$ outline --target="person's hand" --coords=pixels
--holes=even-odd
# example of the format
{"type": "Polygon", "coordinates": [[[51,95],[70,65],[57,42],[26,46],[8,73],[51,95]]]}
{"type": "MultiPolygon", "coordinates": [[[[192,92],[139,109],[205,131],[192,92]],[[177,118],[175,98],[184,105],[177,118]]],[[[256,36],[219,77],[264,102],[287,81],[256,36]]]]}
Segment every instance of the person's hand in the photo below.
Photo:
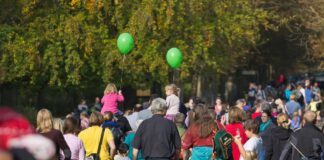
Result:
{"type": "Polygon", "coordinates": [[[222,125],[225,125],[226,120],[225,116],[221,116],[221,121],[220,121],[222,125]]]}
{"type": "Polygon", "coordinates": [[[237,135],[233,137],[235,143],[237,144],[241,144],[241,137],[238,135],[237,135]]]}
{"type": "Polygon", "coordinates": [[[122,94],[122,90],[119,90],[118,93],[119,94],[121,95],[122,94]]]}

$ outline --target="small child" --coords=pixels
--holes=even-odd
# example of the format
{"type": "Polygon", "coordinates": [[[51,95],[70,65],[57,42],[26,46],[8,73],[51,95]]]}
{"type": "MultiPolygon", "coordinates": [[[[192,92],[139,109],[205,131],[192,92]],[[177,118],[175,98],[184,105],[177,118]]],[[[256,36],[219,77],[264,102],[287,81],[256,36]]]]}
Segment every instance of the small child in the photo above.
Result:
{"type": "Polygon", "coordinates": [[[298,114],[298,112],[294,112],[293,115],[293,117],[291,121],[290,128],[293,130],[299,129],[300,127],[300,118],[298,114]]]}
{"type": "Polygon", "coordinates": [[[277,108],[276,107],[272,107],[271,109],[271,113],[272,117],[277,118],[278,114],[277,108]]]}
{"type": "Polygon", "coordinates": [[[102,102],[103,106],[101,110],[102,115],[103,114],[107,111],[109,111],[113,113],[114,114],[118,113],[118,107],[117,109],[118,102],[123,102],[124,100],[124,98],[121,91],[120,90],[117,94],[117,89],[115,85],[113,84],[108,84],[105,90],[104,91],[104,95],[102,99],[101,100],[101,104],[102,102]]]}
{"type": "Polygon", "coordinates": [[[119,154],[115,155],[114,160],[130,160],[130,158],[128,156],[128,150],[129,148],[127,144],[123,143],[121,143],[118,148],[118,153],[119,154]]]}
{"type": "Polygon", "coordinates": [[[167,96],[166,99],[167,104],[168,108],[165,118],[166,118],[173,121],[176,114],[179,113],[180,101],[179,97],[177,96],[178,90],[177,86],[174,84],[170,84],[165,87],[165,92],[167,96]]]}
{"type": "Polygon", "coordinates": [[[184,124],[185,119],[185,115],[182,113],[177,113],[175,116],[174,123],[176,124],[180,137],[183,138],[183,136],[186,130],[184,124]]]}

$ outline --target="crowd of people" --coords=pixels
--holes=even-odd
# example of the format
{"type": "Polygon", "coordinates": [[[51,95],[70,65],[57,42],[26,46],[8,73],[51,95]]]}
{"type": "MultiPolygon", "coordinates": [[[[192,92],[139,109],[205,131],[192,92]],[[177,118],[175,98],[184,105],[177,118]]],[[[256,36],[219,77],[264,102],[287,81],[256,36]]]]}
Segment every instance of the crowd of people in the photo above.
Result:
{"type": "Polygon", "coordinates": [[[260,85],[250,83],[246,98],[238,99],[233,106],[223,103],[221,98],[217,97],[214,105],[209,105],[199,98],[192,96],[186,104],[180,101],[178,88],[175,84],[166,85],[165,90],[166,98],[164,99],[155,94],[152,95],[149,101],[142,104],[136,104],[132,110],[120,111],[117,104],[124,101],[124,97],[121,91],[117,91],[115,84],[108,84],[101,99],[97,96],[93,107],[87,107],[86,101],[82,100],[74,112],[67,115],[64,119],[54,118],[48,109],[40,109],[37,115],[37,125],[35,130],[24,117],[8,108],[0,108],[0,135],[3,139],[0,143],[0,160],[22,159],[89,160],[160,160],[180,159],[187,160],[273,160],[324,159],[324,111],[321,105],[322,99],[318,83],[311,83],[310,79],[303,82],[295,84],[282,82],[277,85],[268,85],[264,88],[260,85]]]}

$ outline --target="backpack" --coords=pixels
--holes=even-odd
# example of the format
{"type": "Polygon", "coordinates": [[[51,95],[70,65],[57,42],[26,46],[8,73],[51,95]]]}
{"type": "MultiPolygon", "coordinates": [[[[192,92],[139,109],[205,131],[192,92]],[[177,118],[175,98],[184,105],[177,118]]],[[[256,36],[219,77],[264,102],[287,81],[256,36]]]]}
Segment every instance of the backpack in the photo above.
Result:
{"type": "Polygon", "coordinates": [[[231,135],[224,130],[219,130],[215,135],[213,140],[214,142],[214,152],[213,150],[214,158],[212,159],[221,160],[231,160],[233,159],[232,154],[232,143],[233,139],[231,135]]]}

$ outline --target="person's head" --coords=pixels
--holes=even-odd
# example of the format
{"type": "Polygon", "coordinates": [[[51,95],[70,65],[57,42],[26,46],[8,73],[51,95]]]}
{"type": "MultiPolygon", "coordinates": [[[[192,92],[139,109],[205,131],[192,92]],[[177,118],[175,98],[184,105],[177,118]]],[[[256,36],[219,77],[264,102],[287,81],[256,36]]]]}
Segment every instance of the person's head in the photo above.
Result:
{"type": "Polygon", "coordinates": [[[96,104],[100,103],[100,98],[98,97],[95,98],[95,102],[96,104]]]}
{"type": "Polygon", "coordinates": [[[108,111],[104,112],[104,113],[103,117],[104,121],[113,121],[114,116],[112,112],[108,111]]]}
{"type": "Polygon", "coordinates": [[[118,147],[118,153],[124,155],[128,153],[129,148],[127,144],[123,143],[121,143],[118,147]]]}
{"type": "Polygon", "coordinates": [[[290,95],[290,100],[293,101],[295,100],[295,95],[293,94],[290,95]]]}
{"type": "Polygon", "coordinates": [[[292,88],[291,84],[289,82],[286,87],[287,90],[291,90],[292,88]]]}
{"type": "Polygon", "coordinates": [[[78,133],[80,130],[77,119],[73,117],[68,117],[70,118],[66,118],[64,122],[63,131],[64,134],[78,134],[78,133]]]}
{"type": "Polygon", "coordinates": [[[289,118],[287,114],[282,113],[278,115],[277,118],[277,122],[278,126],[284,127],[284,128],[288,129],[289,127],[289,118]]]}
{"type": "Polygon", "coordinates": [[[279,98],[275,100],[275,104],[278,106],[283,106],[283,101],[279,98]]]}
{"type": "Polygon", "coordinates": [[[314,112],[310,111],[306,111],[303,118],[303,122],[304,126],[306,124],[315,124],[316,122],[316,114],[314,112]]]}
{"type": "Polygon", "coordinates": [[[178,91],[178,89],[176,85],[174,84],[170,84],[165,87],[165,92],[167,96],[171,95],[172,94],[177,95],[178,91]]]}
{"type": "Polygon", "coordinates": [[[136,112],[138,112],[142,110],[143,108],[141,104],[136,104],[134,107],[133,111],[136,112]]]}
{"type": "Polygon", "coordinates": [[[85,99],[81,99],[80,102],[81,105],[85,105],[86,104],[86,100],[85,99]]]}
{"type": "Polygon", "coordinates": [[[53,118],[53,129],[59,130],[59,131],[63,132],[63,123],[64,123],[62,119],[60,118],[53,118]]]}
{"type": "Polygon", "coordinates": [[[263,101],[264,100],[257,99],[254,103],[255,108],[256,110],[254,111],[258,112],[261,112],[262,108],[261,108],[263,101]]]}
{"type": "Polygon", "coordinates": [[[115,84],[111,83],[109,83],[106,87],[104,91],[105,96],[107,94],[113,93],[117,93],[117,86],[116,88],[115,84]]]}
{"type": "Polygon", "coordinates": [[[245,114],[243,110],[239,108],[234,106],[235,107],[231,107],[229,111],[229,123],[233,124],[234,123],[241,123],[244,119],[244,114],[245,114]]]}
{"type": "Polygon", "coordinates": [[[43,132],[48,132],[53,129],[53,119],[52,115],[50,111],[46,109],[43,109],[39,110],[39,111],[37,115],[37,131],[40,132],[45,133],[43,132]]]}
{"type": "Polygon", "coordinates": [[[246,103],[245,99],[238,99],[236,102],[236,106],[241,109],[243,109],[243,108],[246,104],[246,103]]]}
{"type": "Polygon", "coordinates": [[[85,112],[81,112],[80,114],[80,118],[88,118],[88,116],[87,112],[83,111],[85,112]]]}
{"type": "Polygon", "coordinates": [[[262,122],[264,123],[268,122],[271,118],[271,113],[268,111],[263,111],[261,117],[262,122]]]}
{"type": "Polygon", "coordinates": [[[318,82],[314,82],[314,87],[318,87],[319,86],[318,82]]]}
{"type": "Polygon", "coordinates": [[[168,109],[167,104],[165,100],[161,98],[157,98],[153,100],[151,106],[151,110],[153,114],[165,115],[167,110],[168,109]]]}
{"type": "MultiPolygon", "coordinates": [[[[215,123],[214,119],[208,111],[209,110],[204,110],[204,112],[199,115],[197,121],[196,120],[195,125],[197,125],[198,129],[198,133],[199,137],[203,137],[202,138],[206,137],[212,133],[216,126],[215,123]]],[[[213,110],[212,113],[214,114],[213,110]]]]}
{"type": "Polygon", "coordinates": [[[222,105],[222,101],[220,97],[217,97],[215,103],[216,101],[216,105],[222,105]]]}
{"type": "Polygon", "coordinates": [[[255,120],[250,120],[252,119],[248,120],[244,123],[244,127],[246,135],[250,138],[254,135],[257,135],[259,132],[259,125],[257,121],[255,120]]]}
{"type": "Polygon", "coordinates": [[[174,122],[177,124],[184,124],[185,119],[185,115],[182,113],[177,113],[175,116],[174,122]]]}
{"type": "Polygon", "coordinates": [[[193,110],[188,113],[189,121],[189,125],[188,123],[189,127],[191,124],[195,124],[193,123],[198,120],[200,115],[206,110],[206,108],[203,104],[199,104],[195,106],[193,110]]]}
{"type": "Polygon", "coordinates": [[[92,112],[89,119],[90,125],[91,126],[100,126],[103,122],[103,120],[104,122],[103,117],[100,113],[101,112],[94,111],[96,112],[92,112]]]}

